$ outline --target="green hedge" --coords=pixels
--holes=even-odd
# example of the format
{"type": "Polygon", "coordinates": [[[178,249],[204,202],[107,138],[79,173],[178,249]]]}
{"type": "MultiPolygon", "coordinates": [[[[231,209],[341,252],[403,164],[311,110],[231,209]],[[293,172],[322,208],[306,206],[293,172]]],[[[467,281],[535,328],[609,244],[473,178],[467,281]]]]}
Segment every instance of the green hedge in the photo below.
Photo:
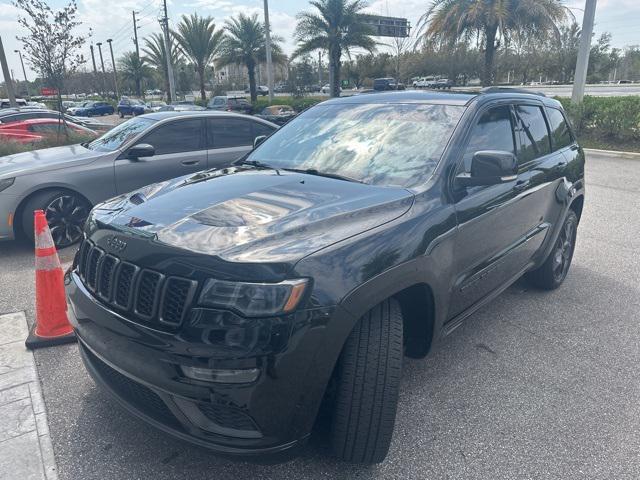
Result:
{"type": "Polygon", "coordinates": [[[640,96],[600,97],[586,96],[580,105],[573,105],[569,98],[559,98],[571,119],[578,136],[610,142],[628,142],[635,143],[640,140],[640,96]]]}

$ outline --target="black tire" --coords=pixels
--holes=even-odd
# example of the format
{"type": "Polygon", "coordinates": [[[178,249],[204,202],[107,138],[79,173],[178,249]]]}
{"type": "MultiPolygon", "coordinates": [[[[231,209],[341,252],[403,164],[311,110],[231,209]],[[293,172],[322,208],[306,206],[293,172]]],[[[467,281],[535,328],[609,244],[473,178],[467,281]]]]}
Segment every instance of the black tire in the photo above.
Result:
{"type": "Polygon", "coordinates": [[[541,289],[548,290],[552,290],[558,288],[564,281],[568,272],[572,259],[575,248],[578,220],[577,215],[571,210],[569,210],[557,239],[548,257],[542,265],[537,269],[527,273],[525,278],[533,285],[541,289]]]}
{"type": "Polygon", "coordinates": [[[374,308],[361,318],[347,340],[340,357],[336,372],[336,397],[331,432],[331,442],[335,455],[346,461],[369,464],[379,463],[383,461],[389,450],[394,427],[402,367],[403,349],[403,322],[401,310],[397,301],[390,299],[383,302],[374,308]]]}
{"type": "Polygon", "coordinates": [[[119,114],[119,118],[122,118],[120,119],[124,118],[124,115],[122,111],[121,110],[117,113],[119,114]]]}
{"type": "Polygon", "coordinates": [[[76,193],[65,190],[49,190],[34,195],[26,203],[21,213],[23,234],[29,240],[33,242],[34,238],[34,210],[44,210],[49,224],[54,242],[57,248],[64,248],[78,242],[82,237],[83,228],[91,207],[87,201],[76,193]]]}

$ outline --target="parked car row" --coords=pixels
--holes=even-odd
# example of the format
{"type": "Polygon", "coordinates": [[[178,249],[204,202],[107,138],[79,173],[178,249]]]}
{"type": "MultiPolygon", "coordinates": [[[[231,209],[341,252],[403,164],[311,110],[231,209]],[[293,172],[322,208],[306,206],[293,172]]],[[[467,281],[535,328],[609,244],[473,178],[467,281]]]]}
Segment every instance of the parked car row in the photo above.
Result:
{"type": "Polygon", "coordinates": [[[61,121],[63,119],[49,118],[34,118],[26,120],[0,124],[0,141],[11,141],[24,144],[37,144],[45,140],[50,140],[58,138],[62,136],[71,136],[78,141],[85,141],[93,139],[98,136],[98,132],[72,122],[61,121]]]}
{"type": "Polygon", "coordinates": [[[426,77],[422,77],[424,78],[415,79],[412,83],[413,88],[417,88],[420,89],[424,88],[433,89],[450,89],[455,83],[451,80],[446,78],[426,77]]]}
{"type": "Polygon", "coordinates": [[[63,118],[68,122],[76,124],[90,129],[96,131],[104,132],[112,128],[112,124],[102,122],[94,118],[82,117],[75,117],[71,115],[63,114],[55,110],[37,109],[26,107],[21,108],[7,109],[0,110],[0,125],[32,119],[40,118],[57,119],[63,118]]]}

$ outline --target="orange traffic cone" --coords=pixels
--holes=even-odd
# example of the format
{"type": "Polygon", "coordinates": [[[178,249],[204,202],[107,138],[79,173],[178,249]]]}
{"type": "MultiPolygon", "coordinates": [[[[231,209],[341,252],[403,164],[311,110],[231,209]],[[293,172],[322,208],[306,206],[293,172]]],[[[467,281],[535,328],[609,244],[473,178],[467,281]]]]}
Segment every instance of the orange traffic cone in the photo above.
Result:
{"type": "Polygon", "coordinates": [[[29,349],[68,343],[75,341],[75,335],[66,315],[67,306],[64,285],[64,275],[45,215],[42,210],[35,210],[34,215],[35,240],[36,294],[36,321],[30,332],[25,344],[29,349]]]}

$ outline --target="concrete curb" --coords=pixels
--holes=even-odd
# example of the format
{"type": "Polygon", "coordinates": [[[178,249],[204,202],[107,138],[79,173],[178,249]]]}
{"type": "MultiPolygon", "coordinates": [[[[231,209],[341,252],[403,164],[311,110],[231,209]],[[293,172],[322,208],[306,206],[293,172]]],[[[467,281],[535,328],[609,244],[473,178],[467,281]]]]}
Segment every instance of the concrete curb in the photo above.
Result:
{"type": "Polygon", "coordinates": [[[0,479],[24,479],[57,480],[56,464],[51,439],[49,433],[44,401],[33,354],[24,348],[24,341],[28,332],[27,322],[24,312],[0,315],[0,330],[3,334],[0,346],[0,479]]]}
{"type": "Polygon", "coordinates": [[[626,158],[631,159],[640,160],[640,153],[636,152],[617,151],[611,150],[589,149],[585,148],[584,151],[587,153],[592,153],[605,156],[614,156],[618,158],[626,158]]]}

